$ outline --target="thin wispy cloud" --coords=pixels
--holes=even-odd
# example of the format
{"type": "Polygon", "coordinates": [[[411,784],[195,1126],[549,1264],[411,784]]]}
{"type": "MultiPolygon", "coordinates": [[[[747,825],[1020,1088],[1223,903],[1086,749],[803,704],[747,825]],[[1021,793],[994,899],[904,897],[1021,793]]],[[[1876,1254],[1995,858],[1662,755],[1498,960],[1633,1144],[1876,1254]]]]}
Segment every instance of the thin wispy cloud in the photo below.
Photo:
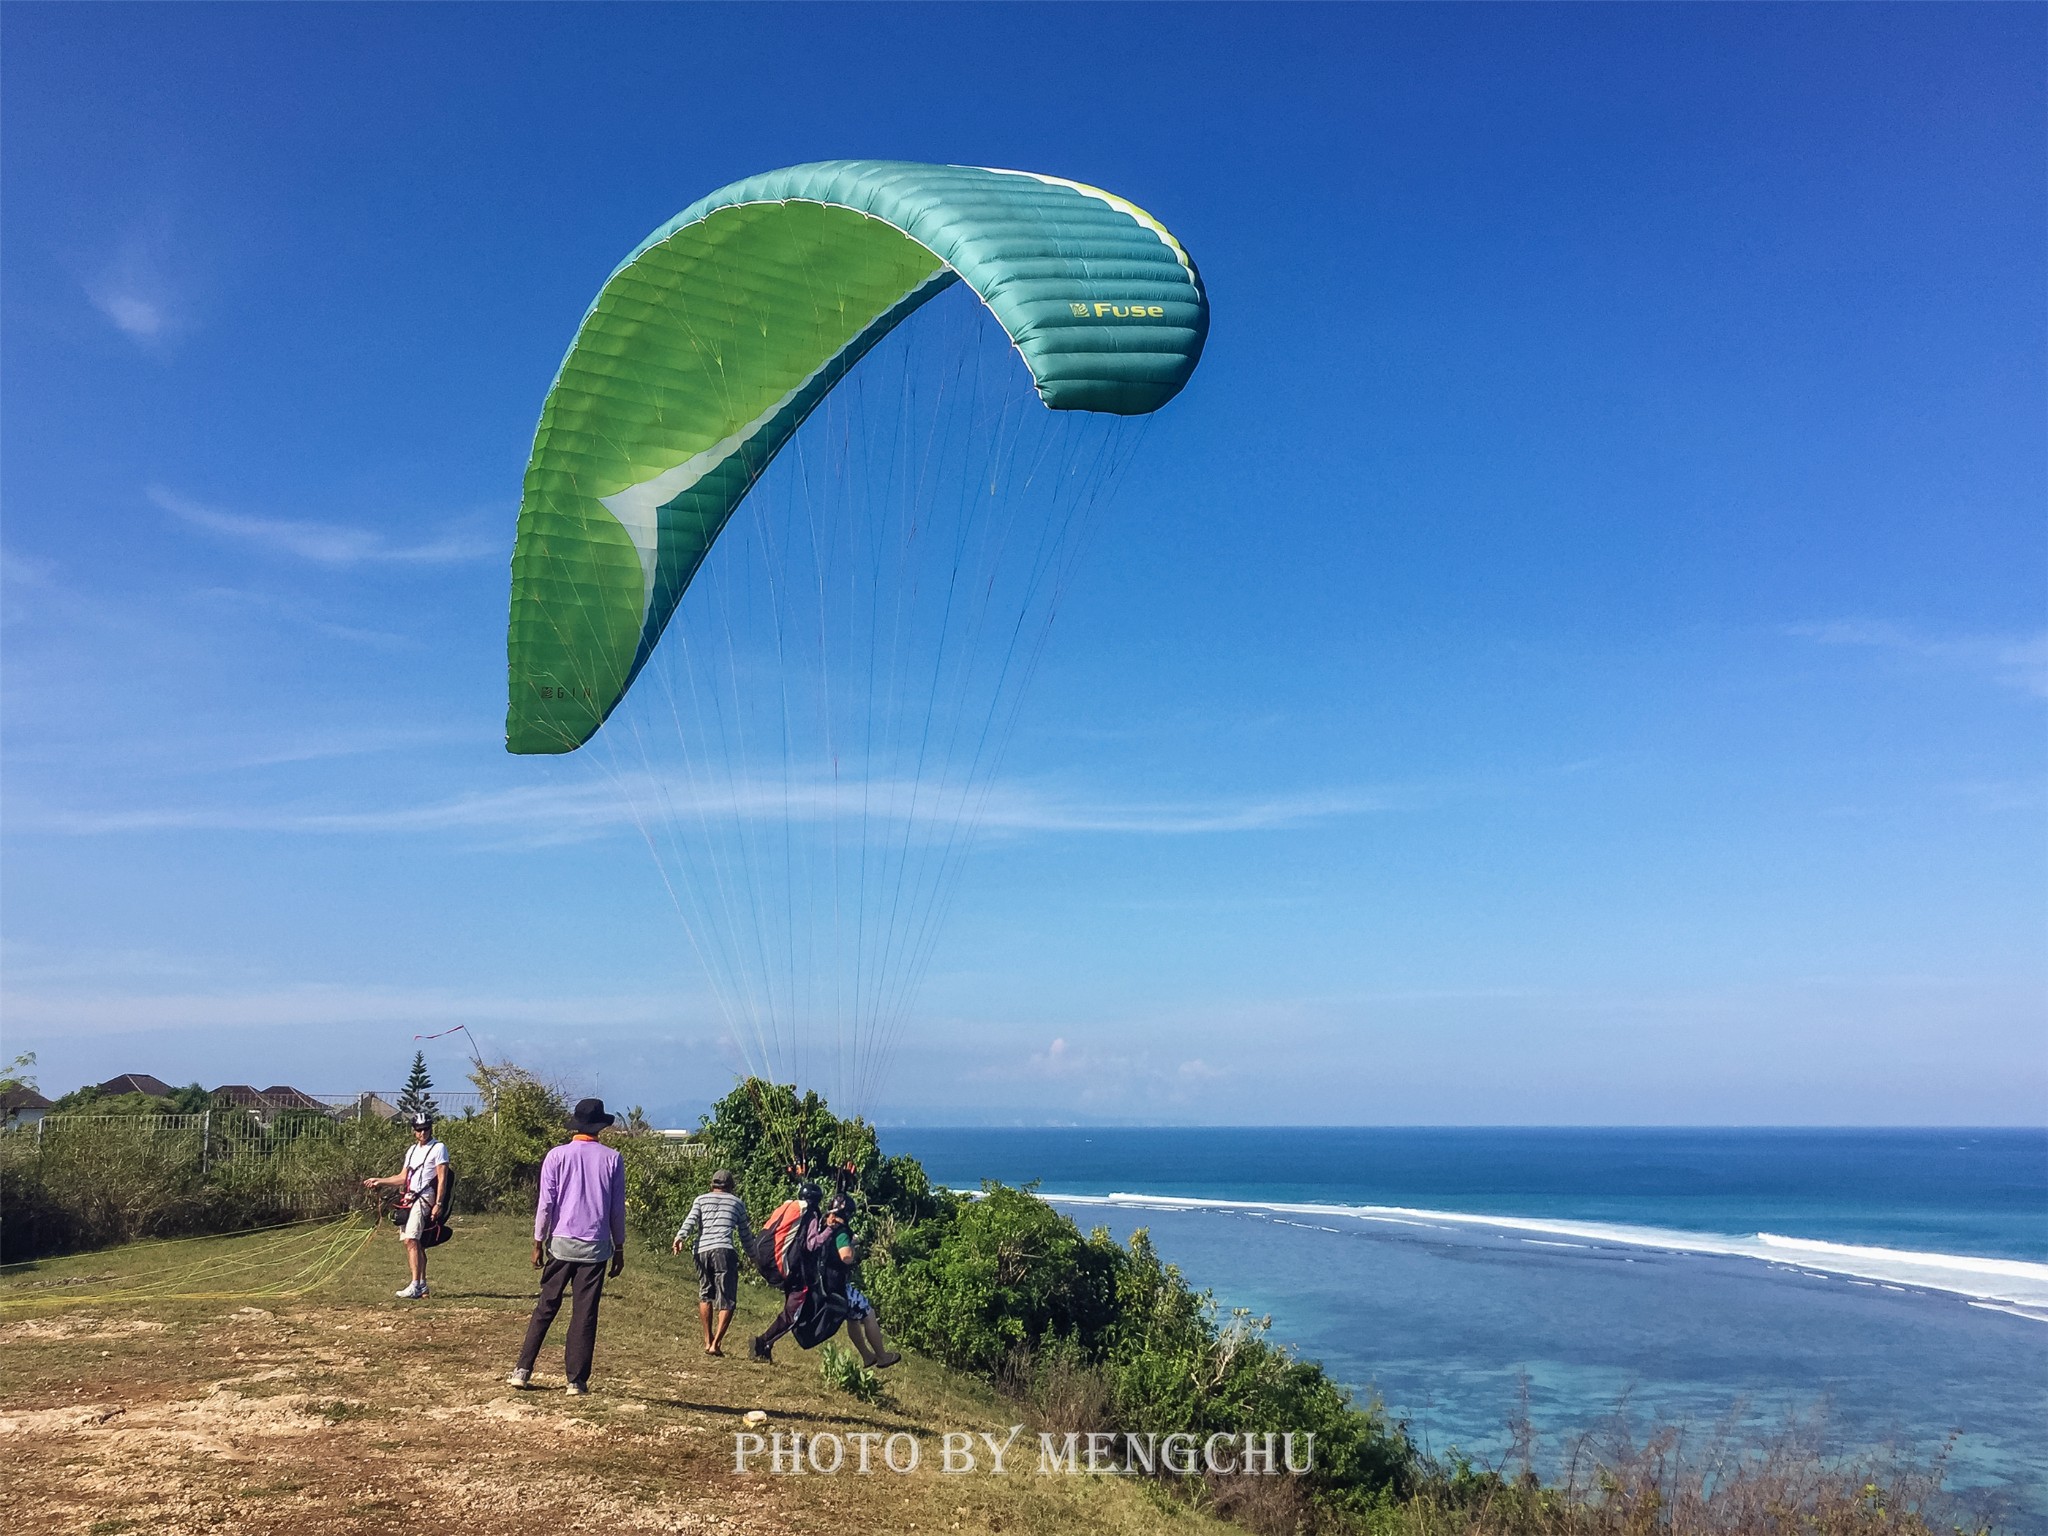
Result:
{"type": "Polygon", "coordinates": [[[1018,1059],[986,1049],[976,1053],[982,1059],[963,1065],[965,1076],[981,1081],[1013,1085],[1022,1081],[1061,1089],[1075,1111],[1098,1114],[1139,1108],[1152,1113],[1162,1104],[1184,1107],[1225,1086],[1240,1083],[1243,1069],[1224,1071],[1200,1056],[1180,1058],[1175,1050],[1104,1050],[1084,1041],[1078,1045],[1063,1035],[1018,1059]]]}
{"type": "Polygon", "coordinates": [[[0,972],[9,987],[28,985],[72,986],[86,983],[106,988],[123,981],[138,985],[193,984],[217,973],[219,967],[188,955],[157,948],[56,946],[9,937],[0,940],[0,972]]]}
{"type": "MultiPolygon", "coordinates": [[[[0,550],[0,589],[4,589],[4,601],[0,601],[0,624],[29,631],[71,627],[103,635],[109,632],[132,632],[141,623],[136,606],[68,580],[66,570],[56,561],[22,555],[12,550],[0,550]]],[[[18,664],[10,670],[10,684],[19,689],[24,669],[18,664]]]]}
{"type": "MultiPolygon", "coordinates": [[[[503,737],[499,723],[482,719],[467,723],[430,727],[380,727],[358,724],[262,730],[152,731],[123,735],[118,749],[122,768],[141,774],[185,778],[401,754],[417,754],[452,745],[468,756],[492,749],[503,737]]],[[[107,740],[96,734],[51,739],[41,736],[32,744],[10,740],[4,757],[8,766],[43,765],[76,772],[102,772],[106,766],[107,740]]]]}
{"type": "Polygon", "coordinates": [[[2038,697],[2048,698],[2048,631],[2022,635],[1932,636],[1890,623],[1865,620],[1837,620],[1791,625],[1790,634],[1824,645],[1867,648],[1974,673],[2038,697]]]}
{"type": "Polygon", "coordinates": [[[159,350],[195,327],[190,306],[171,276],[166,254],[169,230],[162,226],[130,230],[115,253],[82,280],[87,300],[117,331],[146,350],[159,350]]]}
{"type": "Polygon", "coordinates": [[[2031,812],[2039,810],[2048,800],[2048,786],[2037,779],[1990,779],[1957,782],[1946,787],[1946,793],[1958,802],[1971,808],[1990,813],[2031,812]]]}
{"type": "Polygon", "coordinates": [[[992,829],[1031,832],[1094,832],[1154,835],[1185,835],[1291,829],[1329,820],[1398,809],[1398,798],[1387,793],[1315,792],[1306,794],[1239,801],[1112,804],[1063,804],[1024,796],[992,808],[982,825],[992,829]]]}
{"type": "Polygon", "coordinates": [[[55,570],[54,562],[23,556],[0,547],[0,584],[36,588],[49,586],[55,570]]]}
{"type": "Polygon", "coordinates": [[[485,1030],[532,1030],[551,1040],[570,1030],[666,1030],[711,1012],[710,1000],[698,988],[673,984],[646,990],[522,990],[512,993],[490,987],[280,978],[225,956],[164,951],[50,947],[9,941],[0,952],[0,1011],[17,1035],[73,1037],[148,1031],[322,1029],[372,1030],[396,1025],[410,1032],[466,1024],[485,1030]]]}
{"type": "Polygon", "coordinates": [[[1092,833],[1167,836],[1289,830],[1337,819],[1400,808],[1402,797],[1389,792],[1321,792],[1282,797],[1166,803],[1071,802],[1028,790],[997,791],[973,811],[963,796],[902,780],[791,783],[766,778],[710,787],[654,775],[635,774],[579,785],[547,785],[462,795],[413,806],[341,810],[301,806],[263,807],[249,805],[93,810],[16,808],[10,819],[14,830],[80,836],[196,830],[322,835],[381,835],[441,832],[486,834],[526,843],[557,843],[645,829],[658,836],[672,826],[685,836],[717,836],[755,823],[809,826],[860,820],[913,827],[935,837],[966,827],[1017,834],[1092,833]]]}
{"type": "Polygon", "coordinates": [[[158,300],[139,291],[131,284],[110,282],[88,289],[88,294],[95,305],[119,330],[138,340],[153,341],[164,335],[169,323],[164,305],[158,300]]]}
{"type": "Polygon", "coordinates": [[[497,724],[480,722],[472,726],[410,729],[352,729],[286,737],[267,744],[249,746],[214,765],[224,769],[264,768],[413,751],[452,744],[463,744],[472,747],[495,743],[502,731],[497,724]]]}
{"type": "Polygon", "coordinates": [[[667,1025],[677,1021],[680,1000],[672,993],[580,996],[497,995],[458,988],[374,987],[313,983],[227,988],[206,987],[126,990],[46,984],[8,987],[3,1002],[16,1029],[77,1035],[205,1028],[305,1028],[474,1024],[571,1028],[667,1025]]]}
{"type": "Polygon", "coordinates": [[[157,485],[146,493],[154,504],[191,527],[271,553],[331,567],[344,568],[370,564],[431,564],[465,562],[503,553],[502,542],[453,533],[410,544],[394,542],[380,531],[344,524],[257,516],[220,510],[157,485]]]}
{"type": "Polygon", "coordinates": [[[384,631],[338,623],[321,617],[300,604],[272,594],[218,587],[204,589],[194,594],[200,601],[270,614],[328,638],[385,649],[402,649],[418,644],[405,636],[384,631]]]}

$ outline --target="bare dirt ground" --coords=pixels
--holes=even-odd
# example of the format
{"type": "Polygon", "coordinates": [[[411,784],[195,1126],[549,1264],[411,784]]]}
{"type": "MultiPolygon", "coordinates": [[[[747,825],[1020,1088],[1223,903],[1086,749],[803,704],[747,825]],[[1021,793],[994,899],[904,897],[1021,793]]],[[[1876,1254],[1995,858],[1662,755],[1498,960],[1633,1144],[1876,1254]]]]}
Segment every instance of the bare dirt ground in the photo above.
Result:
{"type": "Polygon", "coordinates": [[[1034,1431],[1020,1436],[1004,1477],[939,1472],[940,1437],[946,1430],[1004,1432],[1020,1416],[992,1393],[913,1358],[887,1373],[887,1399],[866,1405],[825,1385],[815,1356],[783,1342],[771,1367],[745,1359],[745,1340],[771,1313],[769,1293],[745,1288],[724,1359],[702,1354],[690,1263],[637,1251],[605,1294],[592,1395],[571,1399],[562,1388],[559,1319],[531,1393],[505,1386],[535,1289],[528,1231],[515,1217],[470,1218],[432,1259],[432,1295],[407,1303],[390,1294],[405,1279],[400,1249],[388,1225],[347,1269],[306,1296],[110,1297],[152,1279],[166,1291],[257,1291],[301,1261],[271,1238],[266,1269],[250,1260],[260,1236],[160,1245],[27,1265],[0,1276],[0,1530],[44,1533],[449,1531],[472,1535],[591,1530],[762,1533],[1221,1531],[1225,1528],[1146,1487],[1108,1478],[1037,1476],[1034,1431]],[[762,1433],[917,1434],[922,1463],[911,1475],[735,1474],[735,1437],[750,1409],[768,1414],[762,1433]]]}

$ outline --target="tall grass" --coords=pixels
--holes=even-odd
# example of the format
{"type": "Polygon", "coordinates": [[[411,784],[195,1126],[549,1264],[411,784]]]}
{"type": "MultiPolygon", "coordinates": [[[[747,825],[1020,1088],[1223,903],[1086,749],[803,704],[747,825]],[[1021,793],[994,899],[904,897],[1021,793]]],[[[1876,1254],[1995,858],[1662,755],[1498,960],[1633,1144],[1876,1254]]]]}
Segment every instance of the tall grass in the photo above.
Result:
{"type": "MultiPolygon", "coordinates": [[[[231,1232],[296,1218],[334,1215],[372,1202],[361,1180],[398,1173],[413,1136],[405,1123],[349,1113],[287,1112],[266,1126],[244,1110],[218,1109],[202,1114],[55,1115],[38,1126],[0,1133],[0,1262],[12,1262],[148,1239],[231,1232]]],[[[514,1067],[480,1068],[483,1109],[441,1121],[435,1132],[447,1145],[455,1174],[457,1209],[482,1210],[531,1199],[542,1157],[566,1135],[567,1107],[559,1090],[514,1067]]]]}
{"type": "Polygon", "coordinates": [[[360,1179],[396,1169],[408,1137],[402,1129],[376,1120],[338,1121],[316,1114],[283,1117],[269,1129],[237,1111],[217,1111],[210,1115],[54,1116],[39,1126],[0,1134],[0,1261],[10,1262],[138,1240],[240,1230],[293,1218],[341,1213],[361,1196],[360,1179]]]}
{"type": "Polygon", "coordinates": [[[1756,1536],[1929,1536],[1937,1532],[1987,1532],[1994,1528],[1986,1511],[1970,1509],[1945,1487],[1946,1455],[1918,1463],[1900,1458],[1848,1459],[1827,1454],[1819,1420],[1793,1421],[1771,1434],[1725,1425],[1703,1433],[1665,1424],[1637,1437],[1621,1424],[1573,1443],[1551,1482],[1542,1482],[1528,1462],[1526,1425],[1520,1428],[1522,1466],[1514,1472],[1477,1471],[1467,1462],[1433,1466],[1413,1495],[1372,1526],[1376,1536],[1756,1536]]]}

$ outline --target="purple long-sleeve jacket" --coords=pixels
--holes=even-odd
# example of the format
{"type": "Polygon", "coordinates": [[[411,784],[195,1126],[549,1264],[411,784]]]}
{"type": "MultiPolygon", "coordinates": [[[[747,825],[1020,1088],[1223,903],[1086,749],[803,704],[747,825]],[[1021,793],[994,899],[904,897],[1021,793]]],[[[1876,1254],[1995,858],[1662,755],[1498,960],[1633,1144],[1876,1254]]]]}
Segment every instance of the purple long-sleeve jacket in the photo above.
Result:
{"type": "Polygon", "coordinates": [[[625,1240],[625,1183],[621,1153],[591,1138],[580,1135],[548,1152],[541,1169],[534,1235],[539,1243],[560,1237],[586,1243],[607,1243],[610,1250],[622,1247],[625,1240]]]}

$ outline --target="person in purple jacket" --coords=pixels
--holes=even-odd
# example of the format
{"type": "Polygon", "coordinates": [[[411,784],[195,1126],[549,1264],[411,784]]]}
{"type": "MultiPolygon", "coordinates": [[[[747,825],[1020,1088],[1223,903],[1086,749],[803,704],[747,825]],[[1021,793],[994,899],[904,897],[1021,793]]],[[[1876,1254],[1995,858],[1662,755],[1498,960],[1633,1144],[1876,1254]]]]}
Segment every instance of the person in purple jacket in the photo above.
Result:
{"type": "Polygon", "coordinates": [[[565,1365],[570,1395],[585,1395],[593,1358],[599,1305],[605,1278],[618,1276],[623,1269],[625,1233],[625,1182],[621,1153],[598,1142],[597,1135],[615,1122],[598,1098],[579,1101],[570,1120],[571,1140],[549,1151],[542,1165],[534,1233],[533,1267],[542,1270],[541,1288],[510,1385],[527,1390],[536,1359],[567,1289],[574,1298],[565,1351],[565,1365]]]}

